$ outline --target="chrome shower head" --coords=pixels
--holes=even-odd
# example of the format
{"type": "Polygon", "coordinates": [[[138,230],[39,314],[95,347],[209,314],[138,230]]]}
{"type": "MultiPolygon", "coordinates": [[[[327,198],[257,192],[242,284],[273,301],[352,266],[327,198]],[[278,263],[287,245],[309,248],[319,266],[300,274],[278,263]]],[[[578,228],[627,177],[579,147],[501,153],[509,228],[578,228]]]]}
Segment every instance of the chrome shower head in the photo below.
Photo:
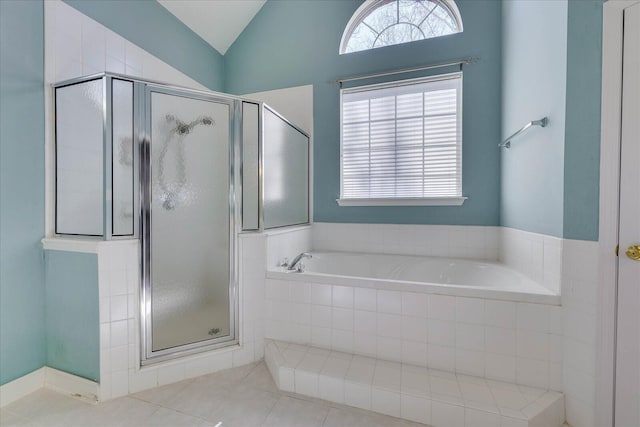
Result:
{"type": "Polygon", "coordinates": [[[178,135],[183,136],[188,134],[197,126],[201,124],[207,126],[214,126],[215,124],[214,119],[208,116],[200,116],[194,120],[189,123],[182,122],[181,120],[177,119],[174,115],[168,114],[166,117],[167,122],[176,122],[176,126],[174,130],[178,135]]]}

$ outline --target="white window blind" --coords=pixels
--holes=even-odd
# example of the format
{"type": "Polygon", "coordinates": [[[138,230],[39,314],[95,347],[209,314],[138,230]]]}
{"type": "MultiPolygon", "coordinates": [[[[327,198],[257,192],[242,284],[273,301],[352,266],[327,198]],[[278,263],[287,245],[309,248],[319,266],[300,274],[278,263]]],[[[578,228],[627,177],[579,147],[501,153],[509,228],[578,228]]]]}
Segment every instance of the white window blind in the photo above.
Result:
{"type": "Polygon", "coordinates": [[[341,200],[388,199],[429,199],[462,198],[461,165],[461,107],[462,73],[453,73],[429,78],[406,80],[389,84],[363,86],[341,90],[341,200]]]}

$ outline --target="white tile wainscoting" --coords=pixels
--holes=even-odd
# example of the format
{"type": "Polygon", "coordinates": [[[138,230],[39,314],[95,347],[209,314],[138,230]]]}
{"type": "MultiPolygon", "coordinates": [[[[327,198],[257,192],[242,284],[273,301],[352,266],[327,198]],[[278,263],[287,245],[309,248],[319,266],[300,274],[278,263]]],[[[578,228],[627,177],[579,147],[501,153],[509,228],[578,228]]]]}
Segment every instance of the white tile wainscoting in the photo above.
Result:
{"type": "Polygon", "coordinates": [[[459,226],[437,225],[323,223],[317,222],[313,224],[312,246],[314,250],[393,254],[460,258],[491,261],[498,261],[527,276],[554,292],[559,294],[562,271],[562,239],[555,237],[505,227],[483,226],[459,226]]]}
{"type": "Polygon", "coordinates": [[[313,225],[312,246],[314,250],[415,255],[463,258],[494,261],[498,259],[501,227],[479,226],[414,225],[402,224],[371,224],[349,223],[331,223],[315,222],[313,225]]]}
{"type": "Polygon", "coordinates": [[[597,300],[598,286],[598,242],[570,240],[563,241],[562,295],[564,330],[564,353],[563,386],[565,397],[567,422],[573,426],[588,427],[597,427],[595,418],[596,380],[596,337],[598,329],[598,304],[597,300]]]}
{"type": "Polygon", "coordinates": [[[297,226],[278,229],[268,230],[264,233],[267,239],[266,243],[267,259],[267,268],[277,266],[285,259],[292,260],[297,254],[310,250],[312,246],[312,235],[315,231],[315,226],[307,225],[303,226],[297,226]]]}
{"type": "Polygon", "coordinates": [[[563,253],[563,239],[559,238],[505,227],[501,227],[499,247],[499,261],[531,278],[535,281],[557,294],[561,292],[561,284],[563,253]]]}

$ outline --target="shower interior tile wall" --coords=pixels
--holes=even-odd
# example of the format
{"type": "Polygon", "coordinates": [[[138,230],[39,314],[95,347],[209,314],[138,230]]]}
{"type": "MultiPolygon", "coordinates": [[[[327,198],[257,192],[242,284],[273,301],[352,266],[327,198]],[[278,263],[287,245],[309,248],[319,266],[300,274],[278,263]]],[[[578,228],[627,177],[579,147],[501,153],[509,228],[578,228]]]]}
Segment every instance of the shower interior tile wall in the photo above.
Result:
{"type": "MultiPolygon", "coordinates": [[[[53,93],[52,84],[65,80],[106,71],[139,77],[150,80],[155,80],[197,89],[206,88],[169,65],[113,32],[60,0],[44,1],[45,15],[45,115],[48,124],[45,145],[45,160],[47,167],[46,203],[47,213],[45,223],[46,235],[53,235],[53,220],[55,181],[53,174],[54,169],[53,134],[53,93]]],[[[80,176],[77,182],[84,182],[80,176]]]]}

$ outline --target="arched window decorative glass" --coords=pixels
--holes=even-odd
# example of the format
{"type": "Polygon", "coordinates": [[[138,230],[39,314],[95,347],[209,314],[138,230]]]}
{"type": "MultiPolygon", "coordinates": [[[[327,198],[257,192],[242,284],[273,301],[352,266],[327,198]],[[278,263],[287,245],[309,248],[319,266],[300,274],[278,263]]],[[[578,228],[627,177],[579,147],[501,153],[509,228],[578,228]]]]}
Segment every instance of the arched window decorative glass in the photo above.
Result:
{"type": "Polygon", "coordinates": [[[399,44],[457,33],[463,31],[462,21],[458,8],[453,0],[366,0],[354,14],[347,25],[342,37],[340,48],[340,54],[372,49],[374,48],[399,44]]]}

